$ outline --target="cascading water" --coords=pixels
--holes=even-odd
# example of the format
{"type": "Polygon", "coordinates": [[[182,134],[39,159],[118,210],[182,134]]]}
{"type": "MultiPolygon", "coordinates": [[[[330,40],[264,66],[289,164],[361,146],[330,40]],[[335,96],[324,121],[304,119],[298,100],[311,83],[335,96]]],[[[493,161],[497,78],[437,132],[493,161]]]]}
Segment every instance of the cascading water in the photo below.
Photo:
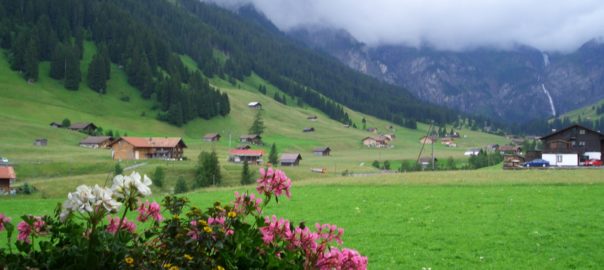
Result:
{"type": "Polygon", "coordinates": [[[546,88],[544,84],[542,82],[542,89],[543,91],[546,95],[549,101],[551,110],[552,116],[556,116],[556,110],[554,105],[553,100],[549,92],[546,88]]]}

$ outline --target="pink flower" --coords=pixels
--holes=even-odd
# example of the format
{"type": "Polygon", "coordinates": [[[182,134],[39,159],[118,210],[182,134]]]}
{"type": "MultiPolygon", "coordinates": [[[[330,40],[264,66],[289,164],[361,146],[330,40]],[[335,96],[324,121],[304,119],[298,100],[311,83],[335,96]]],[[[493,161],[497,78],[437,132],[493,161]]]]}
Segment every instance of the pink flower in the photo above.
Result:
{"type": "Polygon", "coordinates": [[[291,179],[288,178],[283,171],[279,170],[273,170],[273,168],[269,168],[265,171],[264,167],[260,169],[261,178],[257,179],[257,191],[261,194],[265,194],[269,196],[273,194],[278,197],[282,195],[284,191],[288,198],[291,197],[290,189],[291,185],[291,179]]]}
{"type": "Polygon", "coordinates": [[[137,220],[141,222],[145,222],[149,217],[152,217],[156,222],[160,222],[164,219],[163,218],[160,212],[160,206],[157,202],[149,203],[147,200],[145,203],[141,203],[139,206],[138,210],[139,214],[137,218],[137,220]]]}
{"type": "Polygon", "coordinates": [[[10,218],[1,213],[0,214],[0,232],[4,230],[5,229],[5,225],[3,224],[8,223],[12,220],[10,218]]]}
{"type": "Polygon", "coordinates": [[[240,215],[244,215],[248,213],[254,209],[259,214],[261,214],[262,210],[261,206],[262,200],[261,198],[255,198],[255,194],[240,194],[237,192],[235,192],[235,197],[234,206],[233,210],[240,215]]]}
{"type": "Polygon", "coordinates": [[[19,233],[17,239],[19,241],[25,242],[27,243],[31,243],[31,239],[28,237],[31,235],[32,231],[31,227],[27,222],[23,221],[22,221],[18,224],[17,229],[19,233]]]}
{"type": "Polygon", "coordinates": [[[316,268],[328,270],[333,269],[340,269],[363,270],[367,270],[367,257],[361,256],[357,251],[349,249],[344,249],[340,250],[336,248],[332,248],[329,252],[321,254],[317,261],[316,268]]]}
{"type": "Polygon", "coordinates": [[[290,222],[282,218],[277,220],[277,217],[273,215],[272,218],[265,217],[265,222],[268,226],[261,227],[260,230],[262,234],[262,238],[265,244],[270,244],[274,242],[278,238],[285,239],[291,234],[290,227],[290,222]]]}
{"type": "Polygon", "coordinates": [[[187,232],[187,236],[188,236],[193,240],[198,240],[200,237],[199,231],[197,227],[198,224],[197,221],[193,220],[195,221],[191,221],[190,224],[192,228],[192,229],[187,232]]]}
{"type": "Polygon", "coordinates": [[[219,217],[215,218],[213,217],[209,217],[208,219],[208,223],[209,225],[216,224],[224,225],[225,221],[225,217],[219,217]]]}
{"type": "Polygon", "coordinates": [[[45,230],[43,230],[46,224],[45,221],[43,221],[41,217],[34,217],[35,220],[33,224],[34,230],[37,234],[39,234],[43,232],[45,230]]]}
{"type": "MultiPolygon", "coordinates": [[[[116,217],[112,218],[113,217],[108,216],[109,221],[109,225],[107,226],[106,231],[112,234],[116,234],[118,230],[118,227],[120,222],[120,218],[116,217]]],[[[125,217],[119,229],[127,231],[131,233],[135,233],[136,231],[136,224],[130,221],[126,218],[125,217]]]]}
{"type": "Polygon", "coordinates": [[[336,225],[324,224],[322,225],[317,223],[315,226],[317,230],[317,232],[322,241],[326,243],[331,242],[335,240],[338,244],[342,244],[343,242],[341,238],[344,232],[344,230],[340,228],[339,227],[338,229],[336,225]]]}

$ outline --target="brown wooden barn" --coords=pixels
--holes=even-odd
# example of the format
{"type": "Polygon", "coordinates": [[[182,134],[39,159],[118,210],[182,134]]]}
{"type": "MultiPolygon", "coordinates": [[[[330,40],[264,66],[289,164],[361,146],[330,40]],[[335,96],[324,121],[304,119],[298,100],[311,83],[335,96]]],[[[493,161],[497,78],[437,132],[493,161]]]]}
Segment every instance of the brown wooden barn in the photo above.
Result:
{"type": "Polygon", "coordinates": [[[85,133],[90,134],[94,133],[98,127],[94,124],[90,122],[85,122],[81,123],[74,123],[70,125],[69,129],[85,133]]]}
{"type": "Polygon", "coordinates": [[[11,184],[15,183],[16,178],[16,174],[12,166],[0,166],[0,194],[11,194],[11,184]]]}
{"type": "Polygon", "coordinates": [[[238,163],[242,163],[246,161],[250,164],[259,164],[262,162],[262,158],[264,154],[264,150],[237,149],[230,150],[228,160],[231,162],[238,163]]]}
{"type": "Polygon", "coordinates": [[[314,148],[313,150],[313,154],[316,156],[330,156],[331,148],[327,146],[328,147],[322,147],[314,148]]]}
{"type": "Polygon", "coordinates": [[[280,158],[280,162],[281,166],[298,166],[300,161],[302,158],[300,153],[283,153],[280,158]]]}
{"type": "Polygon", "coordinates": [[[204,141],[209,142],[217,142],[219,141],[221,137],[220,134],[216,133],[208,133],[210,134],[206,134],[203,138],[204,141]]]}
{"type": "Polygon", "coordinates": [[[167,137],[163,138],[153,137],[122,137],[109,144],[112,148],[112,156],[114,160],[129,160],[152,159],[173,159],[180,160],[183,156],[184,148],[188,148],[180,137],[167,137]]]}
{"type": "Polygon", "coordinates": [[[80,141],[79,145],[82,147],[91,148],[109,148],[109,146],[114,140],[114,138],[110,136],[88,136],[88,137],[81,141],[80,141]]]}
{"type": "Polygon", "coordinates": [[[246,143],[258,145],[262,145],[262,139],[260,135],[254,134],[249,134],[247,135],[241,135],[240,138],[240,142],[242,143],[246,143]]]}

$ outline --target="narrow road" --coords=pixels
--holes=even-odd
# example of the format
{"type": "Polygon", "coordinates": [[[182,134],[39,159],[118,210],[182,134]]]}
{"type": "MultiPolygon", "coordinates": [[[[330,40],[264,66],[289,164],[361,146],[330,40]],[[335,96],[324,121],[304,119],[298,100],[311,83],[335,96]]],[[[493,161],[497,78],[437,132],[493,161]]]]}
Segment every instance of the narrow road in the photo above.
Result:
{"type": "Polygon", "coordinates": [[[139,167],[141,167],[147,165],[147,163],[145,162],[137,164],[124,168],[124,171],[127,171],[135,169],[139,167]]]}

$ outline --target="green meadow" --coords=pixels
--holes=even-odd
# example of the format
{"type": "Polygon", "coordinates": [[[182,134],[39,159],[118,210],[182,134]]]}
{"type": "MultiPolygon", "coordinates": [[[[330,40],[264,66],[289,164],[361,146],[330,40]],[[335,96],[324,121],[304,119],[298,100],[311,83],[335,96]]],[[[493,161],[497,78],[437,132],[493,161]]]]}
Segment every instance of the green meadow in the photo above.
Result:
{"type": "MultiPolygon", "coordinates": [[[[604,170],[497,171],[477,170],[473,171],[404,173],[393,175],[379,175],[368,177],[337,177],[320,180],[294,180],[291,199],[282,199],[265,210],[266,215],[275,215],[311,225],[315,223],[333,223],[345,229],[344,244],[369,257],[369,268],[377,269],[598,269],[604,262],[604,249],[600,248],[604,235],[604,207],[602,200],[604,193],[604,170]]],[[[64,199],[36,199],[17,197],[2,201],[1,211],[14,218],[22,214],[51,214],[54,206],[64,199]]],[[[234,191],[254,191],[254,186],[215,188],[185,194],[194,206],[207,207],[216,201],[227,202],[232,200],[234,191]]],[[[154,199],[161,200],[162,196],[156,194],[154,199]]]]}

